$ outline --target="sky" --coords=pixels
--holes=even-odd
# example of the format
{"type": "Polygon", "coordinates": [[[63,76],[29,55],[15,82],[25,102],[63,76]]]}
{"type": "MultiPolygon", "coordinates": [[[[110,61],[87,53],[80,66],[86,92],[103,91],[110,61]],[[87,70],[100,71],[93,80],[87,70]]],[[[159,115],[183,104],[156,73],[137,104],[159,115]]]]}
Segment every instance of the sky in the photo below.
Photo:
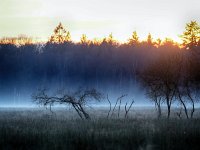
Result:
{"type": "Polygon", "coordinates": [[[185,24],[193,19],[200,23],[200,0],[0,0],[0,37],[10,37],[17,36],[22,34],[36,38],[48,39],[51,35],[55,27],[61,22],[67,30],[71,32],[72,39],[75,41],[79,41],[81,34],[86,34],[89,39],[106,37],[111,33],[113,34],[114,38],[120,41],[126,41],[131,36],[132,32],[136,30],[140,38],[141,39],[145,39],[150,32],[154,39],[159,38],[169,37],[179,42],[178,34],[179,36],[184,30],[185,24]]]}

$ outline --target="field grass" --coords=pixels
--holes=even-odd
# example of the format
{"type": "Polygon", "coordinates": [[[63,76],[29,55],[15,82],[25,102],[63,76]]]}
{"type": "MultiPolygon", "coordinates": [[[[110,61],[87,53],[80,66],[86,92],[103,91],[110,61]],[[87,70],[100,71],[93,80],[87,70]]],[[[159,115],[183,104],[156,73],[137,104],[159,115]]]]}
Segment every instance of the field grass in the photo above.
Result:
{"type": "MultiPolygon", "coordinates": [[[[0,109],[0,150],[66,150],[70,149],[75,150],[75,149],[82,150],[102,150],[106,149],[111,150],[119,150],[123,149],[130,150],[175,150],[179,149],[184,150],[200,150],[200,119],[196,118],[191,120],[173,118],[169,120],[164,118],[159,120],[154,117],[149,117],[136,111],[128,119],[120,118],[116,118],[116,117],[108,119],[104,117],[106,113],[102,110],[97,111],[97,117],[93,114],[92,120],[88,121],[81,120],[75,117],[73,110],[55,110],[56,114],[51,115],[44,110],[38,109],[0,109]],[[101,118],[99,114],[104,114],[101,118]],[[140,117],[136,117],[139,115],[140,113],[140,117]]],[[[150,114],[153,110],[146,111],[145,114],[150,114]]]]}

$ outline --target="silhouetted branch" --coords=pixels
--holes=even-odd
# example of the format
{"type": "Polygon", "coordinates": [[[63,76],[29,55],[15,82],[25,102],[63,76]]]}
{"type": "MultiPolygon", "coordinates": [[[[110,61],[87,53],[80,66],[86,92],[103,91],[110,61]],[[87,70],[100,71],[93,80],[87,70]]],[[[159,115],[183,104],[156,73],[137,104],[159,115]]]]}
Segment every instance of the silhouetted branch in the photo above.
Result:
{"type": "MultiPolygon", "coordinates": [[[[114,112],[119,100],[120,100],[127,95],[123,95],[119,97],[118,97],[115,104],[114,108],[113,108],[111,116],[115,113],[114,112]]],[[[119,110],[118,111],[119,113],[119,110]]]]}
{"type": "Polygon", "coordinates": [[[120,111],[122,98],[128,95],[122,95],[119,100],[118,115],[118,119],[119,117],[120,111]]]}
{"type": "Polygon", "coordinates": [[[111,111],[112,106],[110,101],[108,97],[108,93],[107,96],[107,100],[109,103],[109,110],[107,116],[108,119],[111,111]]]}
{"type": "Polygon", "coordinates": [[[131,103],[128,108],[127,110],[127,105],[128,103],[126,101],[125,108],[125,118],[127,118],[129,112],[134,102],[134,98],[131,102],[131,103]]]}
{"type": "Polygon", "coordinates": [[[46,90],[41,90],[36,94],[32,96],[34,102],[37,104],[45,106],[45,107],[48,106],[50,107],[50,112],[51,110],[51,106],[54,104],[59,104],[72,105],[72,106],[78,114],[81,119],[90,119],[90,117],[88,113],[87,113],[83,107],[88,101],[93,99],[94,100],[100,101],[101,97],[101,93],[98,92],[94,89],[90,89],[92,90],[80,90],[74,93],[70,94],[71,93],[62,94],[59,96],[49,96],[46,94],[46,90]]]}
{"type": "Polygon", "coordinates": [[[182,117],[182,106],[179,111],[179,112],[176,113],[176,114],[180,120],[182,117]]]}

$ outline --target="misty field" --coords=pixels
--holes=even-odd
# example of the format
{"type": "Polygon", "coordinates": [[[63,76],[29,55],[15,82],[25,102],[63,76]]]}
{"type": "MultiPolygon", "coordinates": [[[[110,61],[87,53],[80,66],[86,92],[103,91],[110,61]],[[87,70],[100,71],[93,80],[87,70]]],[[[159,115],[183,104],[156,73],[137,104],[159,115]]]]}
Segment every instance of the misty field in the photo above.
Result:
{"type": "MultiPolygon", "coordinates": [[[[97,150],[106,149],[132,149],[137,150],[156,149],[166,149],[170,150],[175,149],[195,150],[199,149],[200,129],[200,119],[196,118],[188,120],[189,119],[179,119],[175,116],[168,120],[165,117],[158,120],[155,116],[155,112],[152,108],[136,109],[129,114],[129,118],[125,119],[123,117],[123,111],[119,118],[115,115],[111,118],[106,118],[107,109],[103,108],[93,109],[90,112],[92,119],[88,121],[79,119],[71,109],[67,110],[63,109],[55,109],[53,115],[47,111],[49,110],[32,108],[20,109],[16,109],[1,108],[0,113],[0,150],[14,150],[12,149],[22,150],[26,149],[33,150],[52,150],[57,149],[61,150],[72,149],[88,150],[99,149],[97,150]]],[[[196,113],[199,114],[199,109],[196,113]]]]}

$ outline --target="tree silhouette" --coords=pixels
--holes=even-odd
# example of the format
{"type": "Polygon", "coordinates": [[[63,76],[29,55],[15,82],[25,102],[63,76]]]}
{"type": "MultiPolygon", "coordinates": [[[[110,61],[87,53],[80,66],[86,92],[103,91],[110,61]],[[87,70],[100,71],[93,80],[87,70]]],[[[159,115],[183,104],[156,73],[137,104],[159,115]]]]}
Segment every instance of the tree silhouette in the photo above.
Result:
{"type": "Polygon", "coordinates": [[[82,34],[81,38],[80,39],[81,44],[87,45],[89,41],[88,40],[86,34],[82,34]]]}
{"type": "Polygon", "coordinates": [[[34,102],[39,105],[44,105],[42,106],[48,107],[48,105],[51,112],[51,107],[56,104],[64,105],[68,105],[72,106],[77,113],[81,119],[90,119],[90,115],[86,112],[85,107],[87,104],[88,103],[93,100],[100,101],[102,97],[102,94],[95,89],[79,89],[73,93],[67,92],[60,90],[60,93],[59,93],[55,95],[51,96],[48,94],[47,93],[46,89],[41,89],[36,93],[32,95],[33,101],[34,102]]]}
{"type": "Polygon", "coordinates": [[[139,38],[136,31],[133,32],[131,37],[128,41],[129,44],[134,45],[139,43],[139,38]]]}
{"type": "Polygon", "coordinates": [[[149,33],[147,37],[147,44],[149,45],[153,45],[153,39],[151,33],[149,33]]]}
{"type": "Polygon", "coordinates": [[[174,39],[169,38],[165,38],[165,39],[162,44],[169,47],[172,46],[176,45],[174,41],[172,40],[174,39]]]}
{"type": "Polygon", "coordinates": [[[167,106],[167,117],[170,118],[171,110],[172,103],[173,103],[175,99],[176,89],[178,82],[180,78],[180,65],[181,59],[179,53],[173,52],[168,55],[165,52],[164,56],[153,63],[147,68],[142,72],[141,77],[143,85],[146,87],[147,91],[147,95],[155,104],[158,109],[158,117],[162,116],[161,115],[161,101],[163,101],[167,106]]]}
{"type": "Polygon", "coordinates": [[[114,45],[116,42],[113,37],[113,35],[114,34],[110,33],[107,39],[107,43],[111,45],[114,45]]]}
{"type": "Polygon", "coordinates": [[[59,43],[70,42],[71,40],[71,36],[69,31],[66,31],[61,23],[59,23],[59,25],[54,29],[54,33],[50,38],[50,42],[53,43],[59,43]]]}
{"type": "Polygon", "coordinates": [[[157,47],[161,46],[162,42],[162,41],[159,37],[156,41],[156,43],[157,47]]]}
{"type": "Polygon", "coordinates": [[[195,21],[191,21],[191,22],[186,24],[185,31],[183,33],[180,37],[182,38],[183,42],[183,44],[186,48],[191,49],[195,48],[198,44],[198,43],[200,40],[200,28],[199,24],[195,21]]]}

